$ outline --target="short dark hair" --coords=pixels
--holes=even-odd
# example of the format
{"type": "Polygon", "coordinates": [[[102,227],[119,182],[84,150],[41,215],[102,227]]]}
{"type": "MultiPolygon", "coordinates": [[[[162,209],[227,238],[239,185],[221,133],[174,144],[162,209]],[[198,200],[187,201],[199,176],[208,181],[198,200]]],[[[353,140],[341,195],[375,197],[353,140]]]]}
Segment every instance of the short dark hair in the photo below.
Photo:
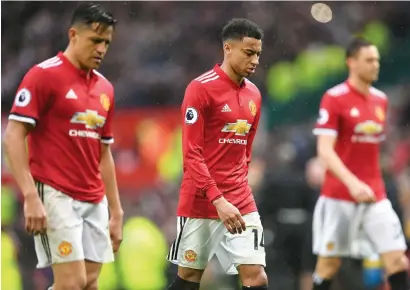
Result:
{"type": "Polygon", "coordinates": [[[360,50],[361,48],[370,46],[374,45],[373,43],[361,37],[357,37],[353,39],[352,39],[346,49],[346,58],[355,57],[360,50]]]}
{"type": "Polygon", "coordinates": [[[93,23],[97,23],[104,24],[110,26],[114,26],[118,22],[114,18],[112,14],[103,9],[99,4],[94,3],[84,3],[79,5],[75,10],[72,16],[71,25],[82,24],[89,25],[93,23]]]}
{"type": "Polygon", "coordinates": [[[241,40],[245,37],[248,37],[260,40],[263,38],[263,31],[258,25],[251,21],[247,19],[239,18],[234,18],[227,23],[223,28],[221,36],[223,42],[229,39],[237,40],[241,40]]]}

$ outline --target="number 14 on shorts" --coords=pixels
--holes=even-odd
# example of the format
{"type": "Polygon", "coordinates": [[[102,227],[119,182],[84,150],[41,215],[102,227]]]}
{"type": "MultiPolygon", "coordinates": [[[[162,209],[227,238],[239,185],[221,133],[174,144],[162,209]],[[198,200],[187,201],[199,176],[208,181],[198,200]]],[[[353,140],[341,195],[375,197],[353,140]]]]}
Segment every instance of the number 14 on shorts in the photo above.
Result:
{"type": "Polygon", "coordinates": [[[252,229],[252,231],[254,235],[254,249],[257,250],[260,248],[258,247],[264,247],[264,234],[262,230],[260,242],[259,241],[259,233],[258,229],[252,229]]]}

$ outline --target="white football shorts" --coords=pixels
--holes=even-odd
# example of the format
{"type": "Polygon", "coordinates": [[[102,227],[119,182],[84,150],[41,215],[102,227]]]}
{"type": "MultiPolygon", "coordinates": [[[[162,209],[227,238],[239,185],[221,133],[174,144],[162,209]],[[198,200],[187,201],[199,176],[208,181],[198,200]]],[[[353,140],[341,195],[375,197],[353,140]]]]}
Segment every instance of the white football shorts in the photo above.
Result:
{"type": "Polygon", "coordinates": [[[391,202],[387,199],[371,204],[356,204],[352,202],[321,196],[317,202],[314,212],[313,221],[313,252],[323,257],[352,257],[363,258],[375,253],[384,253],[399,250],[406,250],[406,243],[402,228],[398,217],[392,207],[391,202]]]}
{"type": "Polygon", "coordinates": [[[240,265],[254,264],[259,265],[266,266],[263,230],[259,214],[254,212],[243,216],[246,226],[246,230],[240,234],[231,234],[220,220],[181,217],[177,217],[177,238],[171,246],[167,259],[171,262],[180,266],[195,269],[204,270],[211,259],[215,254],[226,273],[232,275],[239,274],[236,268],[240,265]]]}
{"type": "Polygon", "coordinates": [[[106,198],[98,204],[87,203],[75,200],[63,193],[45,184],[37,182],[37,186],[40,197],[45,207],[47,215],[47,233],[43,235],[38,235],[34,236],[35,248],[38,260],[37,268],[44,268],[54,264],[71,262],[74,261],[87,260],[99,263],[106,263],[114,261],[114,256],[108,227],[109,223],[109,217],[108,206],[106,198]]]}

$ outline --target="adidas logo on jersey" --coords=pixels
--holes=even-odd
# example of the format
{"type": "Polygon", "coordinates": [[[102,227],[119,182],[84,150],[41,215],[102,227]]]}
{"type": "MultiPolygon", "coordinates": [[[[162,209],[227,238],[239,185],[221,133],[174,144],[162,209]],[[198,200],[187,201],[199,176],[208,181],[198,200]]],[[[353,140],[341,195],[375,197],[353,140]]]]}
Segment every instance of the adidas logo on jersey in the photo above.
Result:
{"type": "Polygon", "coordinates": [[[67,94],[66,94],[65,98],[68,99],[76,99],[78,98],[74,91],[73,91],[71,88],[67,94]]]}
{"type": "Polygon", "coordinates": [[[229,104],[225,104],[221,111],[222,112],[231,112],[231,110],[229,106],[227,105],[229,104]]]}

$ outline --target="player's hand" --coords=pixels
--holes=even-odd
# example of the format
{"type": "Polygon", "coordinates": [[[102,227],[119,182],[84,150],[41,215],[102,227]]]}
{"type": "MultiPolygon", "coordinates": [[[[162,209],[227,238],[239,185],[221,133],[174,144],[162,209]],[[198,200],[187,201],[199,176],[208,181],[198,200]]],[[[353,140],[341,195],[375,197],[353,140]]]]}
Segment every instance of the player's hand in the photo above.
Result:
{"type": "Polygon", "coordinates": [[[245,223],[238,209],[223,197],[222,197],[212,202],[216,208],[219,217],[226,227],[231,234],[235,234],[237,233],[241,234],[246,228],[245,223]]]}
{"type": "Polygon", "coordinates": [[[111,215],[109,223],[109,227],[111,242],[112,242],[113,252],[116,253],[119,249],[120,246],[123,239],[122,231],[123,229],[123,213],[111,213],[111,215]]]}
{"type": "Polygon", "coordinates": [[[29,194],[25,195],[24,205],[25,227],[26,231],[31,234],[37,235],[38,234],[44,234],[47,228],[47,224],[46,211],[37,191],[29,194]]]}
{"type": "Polygon", "coordinates": [[[359,180],[356,180],[349,185],[348,188],[351,195],[357,202],[362,203],[369,203],[374,202],[377,200],[373,191],[368,185],[363,182],[359,180]]]}

